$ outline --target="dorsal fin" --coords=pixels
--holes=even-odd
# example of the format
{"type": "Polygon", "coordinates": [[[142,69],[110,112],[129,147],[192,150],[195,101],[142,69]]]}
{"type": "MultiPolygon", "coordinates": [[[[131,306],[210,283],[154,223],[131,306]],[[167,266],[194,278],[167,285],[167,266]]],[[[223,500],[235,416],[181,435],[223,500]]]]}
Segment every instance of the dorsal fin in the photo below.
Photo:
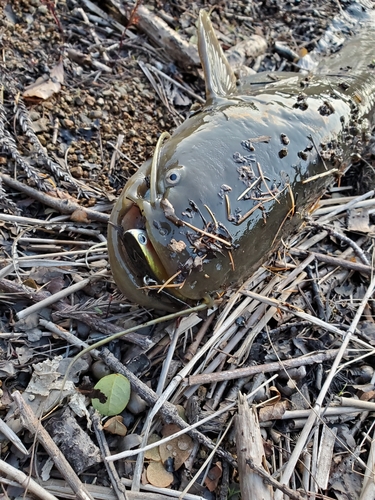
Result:
{"type": "Polygon", "coordinates": [[[206,91],[206,96],[207,100],[214,100],[218,97],[226,97],[232,94],[236,91],[236,79],[227,59],[226,58],[216,36],[207,12],[200,10],[198,28],[198,46],[199,54],[205,77],[206,91]]]}

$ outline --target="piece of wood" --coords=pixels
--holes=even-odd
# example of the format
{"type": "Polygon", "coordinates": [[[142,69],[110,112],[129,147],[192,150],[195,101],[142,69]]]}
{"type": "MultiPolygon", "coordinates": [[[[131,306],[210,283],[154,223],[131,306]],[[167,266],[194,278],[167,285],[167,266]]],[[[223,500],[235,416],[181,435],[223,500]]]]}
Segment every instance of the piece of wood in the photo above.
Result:
{"type": "Polygon", "coordinates": [[[250,409],[245,396],[239,393],[238,398],[238,415],[236,418],[236,440],[238,460],[238,467],[241,490],[241,495],[244,500],[273,500],[273,491],[271,487],[265,483],[262,477],[249,467],[248,460],[250,460],[259,467],[263,467],[265,460],[265,454],[258,420],[256,412],[252,409],[250,409]]]}
{"type": "Polygon", "coordinates": [[[104,223],[108,223],[109,215],[82,206],[70,199],[61,199],[53,197],[39,190],[18,181],[5,174],[0,173],[0,177],[3,182],[12,188],[23,193],[40,202],[52,208],[62,214],[72,214],[77,211],[83,211],[88,219],[104,223]]]}
{"type": "MultiPolygon", "coordinates": [[[[149,37],[156,45],[164,50],[170,59],[176,62],[182,67],[195,67],[200,65],[200,61],[198,53],[197,47],[191,44],[181,37],[179,33],[171,28],[165,21],[143,5],[138,5],[136,9],[137,27],[149,37]]],[[[113,6],[123,15],[128,16],[124,9],[122,3],[117,0],[110,0],[109,3],[113,6]]],[[[133,6],[133,3],[127,2],[129,5],[133,6]]]]}
{"type": "Polygon", "coordinates": [[[328,482],[330,474],[330,469],[332,464],[332,460],[333,450],[336,438],[337,432],[337,428],[330,429],[326,424],[323,428],[319,450],[318,461],[317,473],[315,478],[318,486],[320,488],[323,490],[327,489],[328,482]]]}
{"type": "Polygon", "coordinates": [[[203,384],[214,383],[225,380],[232,380],[250,376],[260,373],[271,373],[276,371],[285,370],[302,366],[317,364],[335,357],[338,351],[337,349],[334,349],[323,352],[306,355],[287,360],[277,361],[259,365],[255,365],[247,367],[211,373],[205,373],[197,375],[191,375],[183,380],[184,384],[191,386],[198,384],[203,384]]]}
{"type": "MultiPolygon", "coordinates": [[[[157,488],[148,484],[141,487],[145,491],[140,492],[126,491],[127,499],[130,500],[171,500],[174,498],[179,498],[181,492],[175,490],[162,488],[157,488]]],[[[65,481],[55,479],[51,479],[43,483],[45,488],[59,497],[73,500],[77,499],[70,487],[66,485],[65,481]]],[[[93,484],[87,484],[87,488],[95,499],[96,500],[118,500],[112,488],[93,484]]],[[[195,495],[187,493],[189,494],[184,495],[184,500],[205,500],[202,496],[195,495]]],[[[133,480],[122,478],[122,484],[130,488],[133,480]]]]}
{"type": "Polygon", "coordinates": [[[18,483],[27,491],[33,494],[42,500],[58,500],[56,496],[47,491],[40,485],[30,477],[23,472],[16,469],[2,460],[0,460],[0,472],[6,476],[11,478],[18,483]]]}
{"type": "Polygon", "coordinates": [[[298,248],[294,248],[290,250],[290,254],[296,256],[301,257],[305,255],[311,256],[315,258],[319,261],[324,262],[331,265],[345,268],[360,272],[361,272],[367,275],[371,275],[373,271],[372,267],[359,262],[355,262],[348,260],[336,257],[326,254],[315,252],[310,252],[306,250],[301,250],[298,248]]]}
{"type": "Polygon", "coordinates": [[[37,439],[54,462],[57,468],[75,493],[78,500],[93,500],[93,498],[82,483],[77,475],[64,456],[54,442],[51,437],[38,420],[28,404],[24,400],[20,392],[15,390],[12,394],[12,396],[19,409],[22,422],[25,428],[27,428],[37,439]]]}
{"type": "Polygon", "coordinates": [[[367,468],[366,468],[363,480],[362,488],[359,500],[364,500],[371,499],[375,498],[375,484],[374,480],[375,470],[375,436],[373,435],[369,454],[367,464],[367,468]]]}

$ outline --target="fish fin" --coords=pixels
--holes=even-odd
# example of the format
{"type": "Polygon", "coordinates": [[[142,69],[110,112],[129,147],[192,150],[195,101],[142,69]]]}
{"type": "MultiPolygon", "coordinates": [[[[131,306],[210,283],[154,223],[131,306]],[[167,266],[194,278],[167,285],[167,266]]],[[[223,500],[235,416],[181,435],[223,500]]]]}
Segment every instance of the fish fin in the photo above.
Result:
{"type": "Polygon", "coordinates": [[[236,78],[222,49],[219,43],[208,15],[206,11],[200,9],[198,27],[198,50],[205,77],[206,91],[206,96],[207,100],[214,100],[219,97],[226,97],[236,92],[236,78]]]}

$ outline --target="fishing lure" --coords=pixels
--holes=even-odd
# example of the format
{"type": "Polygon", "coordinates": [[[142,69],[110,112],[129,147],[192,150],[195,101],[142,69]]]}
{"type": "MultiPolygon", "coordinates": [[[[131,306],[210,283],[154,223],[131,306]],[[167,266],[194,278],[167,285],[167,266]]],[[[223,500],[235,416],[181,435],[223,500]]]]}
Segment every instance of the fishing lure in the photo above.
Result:
{"type": "Polygon", "coordinates": [[[110,264],[115,281],[126,297],[142,306],[170,310],[181,308],[181,303],[190,303],[216,297],[230,287],[241,283],[264,262],[280,241],[298,228],[306,215],[335,177],[347,168],[350,155],[358,146],[374,107],[375,95],[375,69],[371,62],[375,57],[375,29],[365,28],[346,42],[339,52],[323,59],[315,75],[306,76],[294,73],[261,73],[253,76],[238,85],[216,37],[207,13],[200,11],[198,27],[198,46],[206,83],[206,102],[202,109],[191,116],[170,135],[164,132],[159,138],[153,158],[145,162],[128,182],[113,209],[108,230],[108,247],[110,264]]]}

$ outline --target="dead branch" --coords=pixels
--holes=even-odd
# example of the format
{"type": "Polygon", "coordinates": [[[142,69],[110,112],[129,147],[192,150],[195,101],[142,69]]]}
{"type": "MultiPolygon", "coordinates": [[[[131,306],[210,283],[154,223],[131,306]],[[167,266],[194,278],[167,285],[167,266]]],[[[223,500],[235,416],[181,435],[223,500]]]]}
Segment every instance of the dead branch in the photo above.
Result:
{"type": "Polygon", "coordinates": [[[325,254],[320,253],[316,252],[310,252],[306,250],[301,250],[298,248],[294,248],[290,250],[290,254],[298,257],[306,255],[310,255],[319,261],[324,262],[331,265],[345,268],[364,273],[365,274],[370,276],[373,272],[373,268],[369,265],[362,264],[358,262],[355,262],[325,254]]]}
{"type": "Polygon", "coordinates": [[[252,460],[248,459],[246,464],[264,479],[264,481],[276,488],[281,492],[285,494],[292,500],[305,500],[305,497],[283,484],[276,480],[262,468],[256,465],[252,460]]]}
{"type": "Polygon", "coordinates": [[[118,500],[128,500],[126,491],[125,487],[121,482],[118,472],[113,463],[105,460],[104,459],[110,452],[109,448],[103,429],[100,416],[96,410],[92,412],[91,417],[95,433],[101,452],[108,475],[111,481],[112,487],[116,494],[118,500]]]}
{"type": "Polygon", "coordinates": [[[72,214],[78,210],[84,212],[89,220],[93,220],[105,223],[108,223],[109,219],[109,215],[101,213],[97,211],[83,207],[77,203],[72,202],[71,200],[55,198],[18,181],[5,174],[0,173],[0,178],[9,186],[52,208],[63,214],[72,214]]]}
{"type": "Polygon", "coordinates": [[[247,367],[238,369],[211,373],[206,373],[198,375],[193,375],[189,376],[182,381],[189,386],[200,384],[205,384],[227,380],[231,380],[250,376],[259,373],[271,373],[277,371],[309,365],[323,362],[330,359],[334,358],[338,352],[338,348],[333,350],[328,350],[320,353],[303,356],[292,359],[247,367]]]}
{"type": "Polygon", "coordinates": [[[261,476],[248,468],[248,462],[255,464],[261,469],[265,462],[265,456],[258,418],[254,409],[250,409],[246,397],[239,393],[238,398],[238,414],[236,418],[236,441],[238,460],[238,470],[240,479],[241,491],[242,497],[246,499],[263,500],[272,500],[273,494],[272,489],[263,481],[261,476]]]}
{"type": "Polygon", "coordinates": [[[42,500],[58,500],[56,497],[47,491],[40,485],[30,477],[23,472],[19,470],[8,464],[2,460],[0,460],[0,472],[16,481],[19,485],[25,489],[25,492],[28,491],[36,496],[42,500]]]}

